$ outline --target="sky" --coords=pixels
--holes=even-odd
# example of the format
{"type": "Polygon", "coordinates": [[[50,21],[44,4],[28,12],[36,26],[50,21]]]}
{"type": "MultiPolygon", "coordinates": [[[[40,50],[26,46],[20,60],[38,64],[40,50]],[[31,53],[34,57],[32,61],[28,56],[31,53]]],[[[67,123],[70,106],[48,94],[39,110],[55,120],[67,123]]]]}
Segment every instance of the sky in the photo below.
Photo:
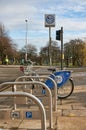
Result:
{"type": "MultiPolygon", "coordinates": [[[[49,40],[49,27],[45,27],[45,14],[55,14],[55,27],[51,27],[51,36],[52,40],[56,40],[56,30],[62,29],[60,28],[63,27],[63,41],[64,43],[68,42],[72,39],[79,38],[85,40],[86,38],[86,0],[0,0],[0,23],[4,25],[6,30],[7,30],[8,34],[11,38],[16,45],[17,43],[17,48],[19,49],[23,48],[26,44],[26,23],[28,27],[27,32],[27,44],[31,44],[35,46],[38,50],[39,51],[41,47],[47,46],[46,45],[49,40]],[[27,20],[27,23],[24,21],[27,20]]],[[[60,46],[60,41],[58,41],[58,45],[60,46]]]]}

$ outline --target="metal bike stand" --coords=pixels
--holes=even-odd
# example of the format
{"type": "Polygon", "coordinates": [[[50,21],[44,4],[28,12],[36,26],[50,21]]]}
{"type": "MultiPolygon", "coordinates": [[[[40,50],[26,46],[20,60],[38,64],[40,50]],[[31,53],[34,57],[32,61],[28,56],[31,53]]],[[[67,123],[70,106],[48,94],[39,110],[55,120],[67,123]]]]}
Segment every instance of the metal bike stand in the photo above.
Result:
{"type": "Polygon", "coordinates": [[[40,82],[40,79],[47,79],[51,80],[51,81],[54,85],[53,90],[54,88],[54,101],[53,105],[54,107],[54,111],[57,111],[57,95],[58,97],[57,92],[57,85],[55,81],[55,79],[54,81],[51,77],[47,76],[22,76],[18,77],[15,81],[16,82],[21,81],[23,79],[29,78],[34,80],[35,78],[35,80],[38,79],[39,79],[40,82]]]}
{"type": "MultiPolygon", "coordinates": [[[[44,83],[36,81],[31,81],[29,82],[7,82],[0,84],[0,87],[3,87],[7,85],[25,85],[26,84],[27,85],[31,84],[40,85],[42,86],[47,90],[49,98],[49,120],[48,118],[49,122],[49,128],[52,129],[53,129],[53,121],[52,108],[52,95],[50,90],[47,86],[47,85],[44,84],[44,83]]],[[[15,89],[14,89],[15,91],[17,90],[15,89]]],[[[12,86],[10,86],[10,87],[11,87],[12,86]]],[[[16,86],[16,87],[17,87],[18,86],[16,86]]],[[[30,86],[28,86],[28,87],[29,87],[30,86]]]]}
{"type": "MultiPolygon", "coordinates": [[[[46,130],[46,115],[45,110],[43,105],[39,100],[38,98],[31,94],[24,92],[1,92],[0,95],[0,97],[7,97],[5,96],[12,97],[17,96],[18,97],[22,96],[23,97],[27,97],[31,99],[36,103],[39,108],[40,112],[42,116],[41,117],[41,128],[42,130],[46,130]]],[[[14,117],[18,116],[17,115],[17,113],[14,113],[14,117]]]]}

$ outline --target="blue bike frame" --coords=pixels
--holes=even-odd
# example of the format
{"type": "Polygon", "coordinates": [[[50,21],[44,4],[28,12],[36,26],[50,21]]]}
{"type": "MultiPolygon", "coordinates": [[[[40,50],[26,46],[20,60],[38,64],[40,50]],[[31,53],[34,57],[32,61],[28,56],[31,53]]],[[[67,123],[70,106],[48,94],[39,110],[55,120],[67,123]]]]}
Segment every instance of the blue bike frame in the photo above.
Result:
{"type": "MultiPolygon", "coordinates": [[[[67,81],[67,79],[68,81],[71,75],[71,71],[61,70],[63,71],[58,71],[53,74],[52,74],[49,76],[57,82],[57,87],[62,87],[67,81]]],[[[54,87],[54,85],[52,81],[48,79],[45,81],[45,84],[51,89],[54,87]]]]}

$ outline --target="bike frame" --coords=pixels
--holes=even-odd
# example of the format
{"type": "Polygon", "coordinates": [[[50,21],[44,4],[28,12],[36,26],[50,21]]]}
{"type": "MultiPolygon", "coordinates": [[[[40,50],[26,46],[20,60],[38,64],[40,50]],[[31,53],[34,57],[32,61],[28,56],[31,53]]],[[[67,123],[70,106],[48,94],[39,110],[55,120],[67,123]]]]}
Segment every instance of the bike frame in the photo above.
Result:
{"type": "MultiPolygon", "coordinates": [[[[68,81],[71,75],[71,71],[61,70],[63,71],[57,71],[52,75],[51,73],[50,77],[56,81],[57,85],[58,88],[63,86],[67,81],[67,79],[68,81]]],[[[51,90],[54,86],[52,82],[48,79],[47,79],[45,83],[51,90]]]]}

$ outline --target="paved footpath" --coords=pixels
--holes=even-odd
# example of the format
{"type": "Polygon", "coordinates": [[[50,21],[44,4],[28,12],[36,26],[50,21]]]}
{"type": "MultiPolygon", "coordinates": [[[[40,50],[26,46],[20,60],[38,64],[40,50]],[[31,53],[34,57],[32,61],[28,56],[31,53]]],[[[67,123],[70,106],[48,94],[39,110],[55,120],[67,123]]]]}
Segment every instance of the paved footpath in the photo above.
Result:
{"type": "MultiPolygon", "coordinates": [[[[56,113],[58,117],[57,120],[57,124],[58,130],[86,130],[86,85],[84,85],[80,85],[82,86],[75,86],[74,92],[70,97],[66,99],[61,101],[62,100],[58,100],[57,103],[57,113],[56,113]]],[[[7,80],[12,81],[12,80],[14,81],[17,77],[22,75],[22,73],[20,73],[19,66],[14,69],[10,67],[7,69],[6,67],[0,68],[0,82],[9,81],[7,80]]],[[[81,77],[80,79],[79,77],[77,81],[82,81],[81,77]]],[[[83,79],[84,77],[84,84],[85,84],[85,78],[86,78],[84,75],[83,79]]]]}
{"type": "MultiPolygon", "coordinates": [[[[57,113],[56,111],[57,117],[57,127],[58,129],[56,130],[86,130],[86,85],[82,85],[84,86],[75,86],[74,92],[70,97],[66,99],[61,101],[62,100],[58,100],[57,103],[57,113]]],[[[24,125],[23,128],[25,125],[27,124],[22,124],[24,125]]],[[[25,130],[27,129],[23,129],[21,130],[25,130]]],[[[0,130],[4,130],[5,129],[2,129],[0,130]]],[[[10,130],[8,129],[7,129],[6,130],[10,130]]]]}
{"type": "Polygon", "coordinates": [[[86,85],[82,86],[75,86],[75,88],[74,92],[70,97],[66,99],[61,101],[59,99],[58,104],[58,117],[57,121],[58,125],[58,130],[86,130],[86,85]]]}

